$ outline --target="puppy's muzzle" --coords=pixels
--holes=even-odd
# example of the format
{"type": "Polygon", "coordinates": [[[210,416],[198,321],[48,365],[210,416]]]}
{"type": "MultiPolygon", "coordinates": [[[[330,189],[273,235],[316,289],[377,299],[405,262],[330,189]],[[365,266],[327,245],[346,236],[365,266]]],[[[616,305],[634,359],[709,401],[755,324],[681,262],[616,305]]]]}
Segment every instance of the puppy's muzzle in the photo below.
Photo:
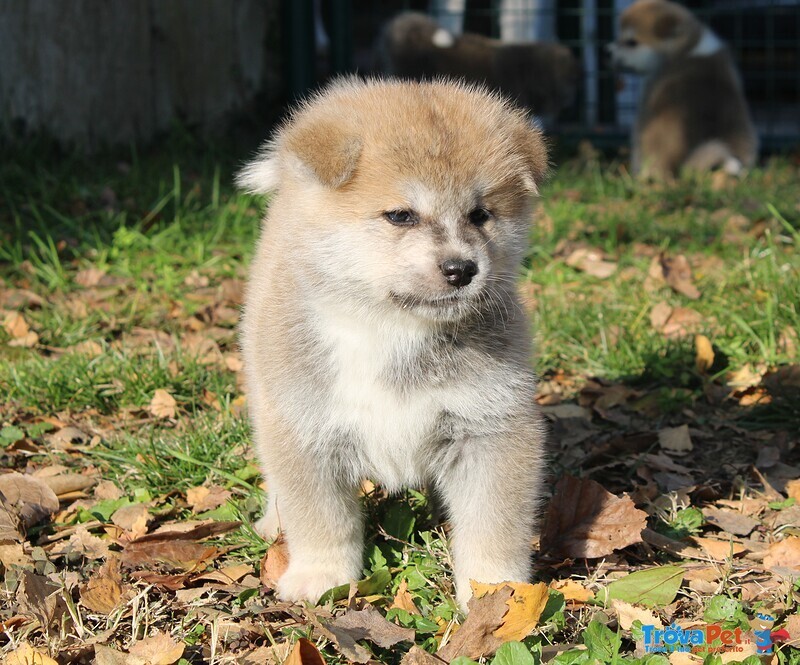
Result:
{"type": "Polygon", "coordinates": [[[449,284],[457,288],[467,286],[478,272],[478,266],[473,260],[451,259],[443,262],[440,267],[442,273],[449,284]]]}

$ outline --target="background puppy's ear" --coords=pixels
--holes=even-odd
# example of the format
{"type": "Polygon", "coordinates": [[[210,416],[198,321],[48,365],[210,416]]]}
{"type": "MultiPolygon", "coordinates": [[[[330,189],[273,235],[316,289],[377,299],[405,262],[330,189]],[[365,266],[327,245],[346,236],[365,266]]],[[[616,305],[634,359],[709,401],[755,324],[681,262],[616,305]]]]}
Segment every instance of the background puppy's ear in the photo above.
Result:
{"type": "Polygon", "coordinates": [[[680,29],[680,18],[673,13],[664,13],[659,15],[654,24],[653,31],[656,37],[660,39],[666,40],[677,36],[680,29]]]}
{"type": "Polygon", "coordinates": [[[299,159],[324,186],[334,189],[340,187],[351,178],[356,168],[362,149],[362,140],[355,131],[351,129],[343,119],[311,118],[289,130],[283,141],[283,148],[299,159]]]}

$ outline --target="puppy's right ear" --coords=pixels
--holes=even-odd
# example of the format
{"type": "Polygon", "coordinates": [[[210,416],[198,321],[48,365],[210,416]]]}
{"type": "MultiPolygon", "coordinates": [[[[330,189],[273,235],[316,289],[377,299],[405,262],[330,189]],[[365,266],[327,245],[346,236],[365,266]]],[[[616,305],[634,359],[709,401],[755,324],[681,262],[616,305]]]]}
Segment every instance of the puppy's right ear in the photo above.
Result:
{"type": "Polygon", "coordinates": [[[362,149],[362,140],[344,119],[302,117],[289,125],[257,157],[240,171],[236,178],[237,186],[252,193],[271,193],[278,189],[287,169],[295,171],[301,177],[312,178],[330,189],[335,189],[346,183],[354,174],[362,149]]]}
{"type": "Polygon", "coordinates": [[[295,125],[291,125],[283,138],[282,146],[289,154],[299,159],[303,167],[309,170],[320,183],[329,188],[335,189],[346,183],[354,174],[362,149],[362,139],[344,118],[304,118],[295,125]]]}

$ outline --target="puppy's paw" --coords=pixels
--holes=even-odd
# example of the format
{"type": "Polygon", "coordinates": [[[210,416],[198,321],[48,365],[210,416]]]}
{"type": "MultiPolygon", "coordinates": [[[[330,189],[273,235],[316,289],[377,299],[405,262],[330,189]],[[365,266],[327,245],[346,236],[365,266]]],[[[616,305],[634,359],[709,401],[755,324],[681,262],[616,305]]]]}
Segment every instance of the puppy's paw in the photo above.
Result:
{"type": "Polygon", "coordinates": [[[276,511],[268,509],[264,515],[254,523],[254,528],[258,534],[268,541],[274,540],[278,535],[280,531],[280,522],[276,511]]]}
{"type": "Polygon", "coordinates": [[[316,604],[322,595],[331,588],[348,583],[356,577],[345,571],[337,571],[330,567],[323,564],[316,566],[293,566],[291,562],[288,568],[278,581],[276,587],[277,596],[282,600],[294,602],[308,601],[316,604]]]}

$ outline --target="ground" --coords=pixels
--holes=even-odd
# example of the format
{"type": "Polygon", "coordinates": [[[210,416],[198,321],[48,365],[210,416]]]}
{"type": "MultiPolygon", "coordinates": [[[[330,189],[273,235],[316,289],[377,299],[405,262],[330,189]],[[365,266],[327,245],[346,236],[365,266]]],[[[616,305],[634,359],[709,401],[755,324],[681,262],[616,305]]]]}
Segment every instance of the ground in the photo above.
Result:
{"type": "Polygon", "coordinates": [[[454,604],[444,524],[421,492],[390,498],[367,482],[364,487],[369,532],[363,582],[333,591],[315,608],[278,603],[270,589],[285,564],[285,545],[264,543],[253,531],[264,489],[252,456],[235,333],[242,283],[266,200],[236,194],[229,183],[238,158],[180,136],[154,149],[80,158],[38,144],[4,150],[0,164],[0,487],[0,651],[10,663],[201,663],[318,662],[348,662],[468,663],[472,659],[500,664],[667,661],[644,651],[680,635],[653,632],[667,625],[723,649],[720,655],[672,653],[672,663],[745,659],[756,665],[756,639],[770,649],[761,662],[800,663],[800,599],[800,367],[796,364],[800,318],[800,167],[789,158],[773,158],[740,180],[717,175],[664,184],[638,184],[620,164],[584,150],[582,158],[562,161],[544,191],[519,289],[534,322],[540,402],[552,427],[548,488],[556,497],[542,514],[542,536],[534,545],[534,584],[483,590],[466,623],[454,604]]]}

